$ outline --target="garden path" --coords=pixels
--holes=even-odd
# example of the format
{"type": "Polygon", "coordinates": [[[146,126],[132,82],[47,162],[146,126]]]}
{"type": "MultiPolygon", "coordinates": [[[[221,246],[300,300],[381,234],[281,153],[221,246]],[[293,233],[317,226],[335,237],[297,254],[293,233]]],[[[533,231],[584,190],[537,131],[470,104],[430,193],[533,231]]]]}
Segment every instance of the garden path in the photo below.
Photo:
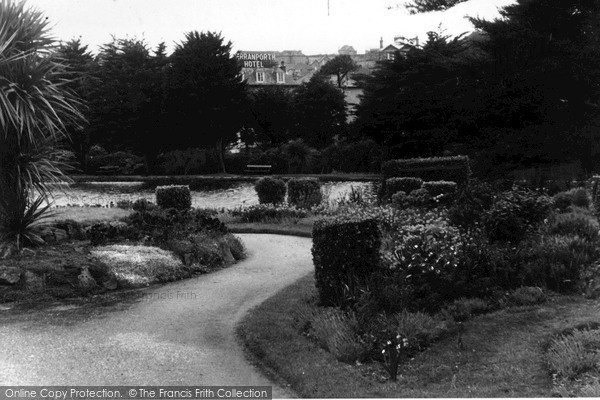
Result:
{"type": "Polygon", "coordinates": [[[248,259],[227,269],[190,279],[137,291],[134,299],[102,304],[98,300],[76,305],[61,304],[25,311],[0,308],[0,385],[269,385],[273,385],[273,397],[294,397],[290,390],[275,385],[259,373],[245,358],[244,351],[235,334],[236,325],[247,311],[311,271],[312,263],[310,252],[311,240],[307,238],[261,234],[253,235],[241,234],[249,254],[248,259]]]}

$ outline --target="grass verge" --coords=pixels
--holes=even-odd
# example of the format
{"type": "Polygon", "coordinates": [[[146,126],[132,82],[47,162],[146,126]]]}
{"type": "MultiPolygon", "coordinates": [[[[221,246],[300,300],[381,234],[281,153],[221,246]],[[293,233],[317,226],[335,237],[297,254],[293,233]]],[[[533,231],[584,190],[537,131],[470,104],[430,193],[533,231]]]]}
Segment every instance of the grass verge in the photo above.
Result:
{"type": "Polygon", "coordinates": [[[294,328],[293,318],[297,309],[311,305],[316,292],[313,276],[307,276],[254,309],[246,316],[238,328],[238,334],[246,346],[251,359],[271,378],[289,386],[301,397],[550,397],[553,393],[552,377],[546,361],[545,348],[555,335],[572,326],[600,318],[600,302],[576,297],[558,296],[539,306],[514,307],[478,317],[466,322],[462,339],[463,347],[458,347],[456,336],[450,336],[431,346],[400,367],[398,382],[384,381],[381,367],[375,364],[355,366],[342,363],[294,328]]]}

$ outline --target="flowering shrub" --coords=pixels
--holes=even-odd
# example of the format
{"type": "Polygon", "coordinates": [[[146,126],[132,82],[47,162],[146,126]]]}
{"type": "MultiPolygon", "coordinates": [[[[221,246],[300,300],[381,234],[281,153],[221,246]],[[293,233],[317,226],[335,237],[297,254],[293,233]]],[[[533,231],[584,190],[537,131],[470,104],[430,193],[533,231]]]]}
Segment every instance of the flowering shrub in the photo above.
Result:
{"type": "Polygon", "coordinates": [[[276,204],[283,203],[285,199],[286,191],[286,186],[283,180],[271,177],[265,177],[258,180],[255,184],[255,189],[257,193],[260,203],[263,204],[269,203],[276,204]]]}
{"type": "Polygon", "coordinates": [[[240,217],[242,222],[275,222],[287,219],[298,219],[306,217],[308,214],[307,210],[297,209],[296,207],[284,205],[264,204],[256,205],[245,208],[239,208],[231,211],[231,215],[235,217],[240,217]]]}
{"type": "Polygon", "coordinates": [[[459,192],[455,203],[448,211],[448,217],[451,225],[467,228],[472,228],[480,223],[486,211],[490,209],[493,203],[494,197],[493,189],[486,183],[475,180],[471,180],[467,186],[459,192]]]}
{"type": "Polygon", "coordinates": [[[524,239],[527,233],[537,226],[541,222],[550,215],[552,208],[552,200],[546,196],[541,196],[531,191],[513,188],[513,190],[501,193],[495,200],[491,208],[484,218],[484,220],[488,235],[491,241],[502,241],[514,243],[518,243],[524,239]]]}

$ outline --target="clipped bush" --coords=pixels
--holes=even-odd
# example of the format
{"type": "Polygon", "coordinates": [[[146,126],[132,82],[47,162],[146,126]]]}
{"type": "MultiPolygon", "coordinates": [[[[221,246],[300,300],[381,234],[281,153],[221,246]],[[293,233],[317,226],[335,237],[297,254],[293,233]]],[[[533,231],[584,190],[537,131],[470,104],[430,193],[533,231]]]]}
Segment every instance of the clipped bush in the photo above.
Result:
{"type": "Polygon", "coordinates": [[[414,190],[421,189],[423,185],[423,180],[419,178],[411,177],[393,177],[385,180],[382,187],[385,192],[385,198],[389,199],[396,193],[400,191],[410,194],[414,190]]]}
{"type": "Polygon", "coordinates": [[[191,193],[188,185],[170,185],[168,186],[158,186],[155,191],[156,197],[156,204],[162,209],[173,208],[180,210],[187,210],[191,208],[191,193]]]}
{"type": "Polygon", "coordinates": [[[555,194],[553,198],[553,206],[561,212],[563,212],[567,211],[568,207],[572,205],[573,203],[573,199],[571,195],[569,193],[565,192],[562,192],[555,194]]]}
{"type": "Polygon", "coordinates": [[[286,191],[286,186],[283,180],[271,177],[263,177],[256,181],[255,185],[255,189],[257,193],[259,200],[260,204],[276,204],[283,203],[285,199],[286,191]]]}
{"type": "Polygon", "coordinates": [[[313,229],[313,243],[312,252],[315,269],[315,278],[321,304],[332,306],[344,306],[354,303],[358,297],[362,286],[369,275],[378,269],[380,265],[379,252],[382,240],[380,230],[376,219],[367,217],[363,218],[354,216],[338,216],[321,219],[315,222],[313,229]]]}
{"type": "Polygon", "coordinates": [[[132,207],[133,211],[148,211],[153,209],[157,207],[151,202],[146,199],[142,198],[137,200],[133,202],[132,207]]]}
{"type": "Polygon", "coordinates": [[[290,179],[287,184],[288,192],[288,204],[302,208],[310,208],[319,205],[322,200],[321,186],[319,180],[315,178],[303,178],[299,179],[290,179]]]}
{"type": "Polygon", "coordinates": [[[455,182],[462,187],[468,183],[470,175],[469,157],[465,156],[452,156],[450,157],[438,157],[390,160],[382,164],[382,172],[385,177],[419,177],[426,181],[442,180],[455,182]]]}
{"type": "Polygon", "coordinates": [[[571,196],[572,200],[572,204],[578,207],[587,208],[590,206],[590,197],[588,191],[584,188],[575,188],[568,191],[567,193],[571,196]]]}
{"type": "Polygon", "coordinates": [[[549,227],[549,231],[551,234],[562,235],[577,235],[590,241],[594,241],[598,239],[599,235],[600,225],[596,218],[588,215],[577,213],[558,214],[549,227]]]}

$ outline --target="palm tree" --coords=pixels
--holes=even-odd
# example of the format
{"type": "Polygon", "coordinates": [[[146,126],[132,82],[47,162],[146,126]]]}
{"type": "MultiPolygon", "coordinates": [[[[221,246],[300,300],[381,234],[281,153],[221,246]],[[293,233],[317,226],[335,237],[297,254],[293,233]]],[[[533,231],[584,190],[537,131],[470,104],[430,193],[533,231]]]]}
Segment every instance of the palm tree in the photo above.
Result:
{"type": "Polygon", "coordinates": [[[54,41],[48,34],[48,22],[40,11],[28,8],[23,1],[0,0],[0,243],[14,242],[19,250],[26,244],[40,240],[32,233],[31,226],[40,219],[47,208],[45,204],[49,194],[50,185],[64,180],[64,154],[56,146],[57,140],[66,137],[65,125],[81,122],[83,118],[78,109],[78,100],[66,86],[67,82],[63,78],[64,67],[53,57],[54,41]]]}

